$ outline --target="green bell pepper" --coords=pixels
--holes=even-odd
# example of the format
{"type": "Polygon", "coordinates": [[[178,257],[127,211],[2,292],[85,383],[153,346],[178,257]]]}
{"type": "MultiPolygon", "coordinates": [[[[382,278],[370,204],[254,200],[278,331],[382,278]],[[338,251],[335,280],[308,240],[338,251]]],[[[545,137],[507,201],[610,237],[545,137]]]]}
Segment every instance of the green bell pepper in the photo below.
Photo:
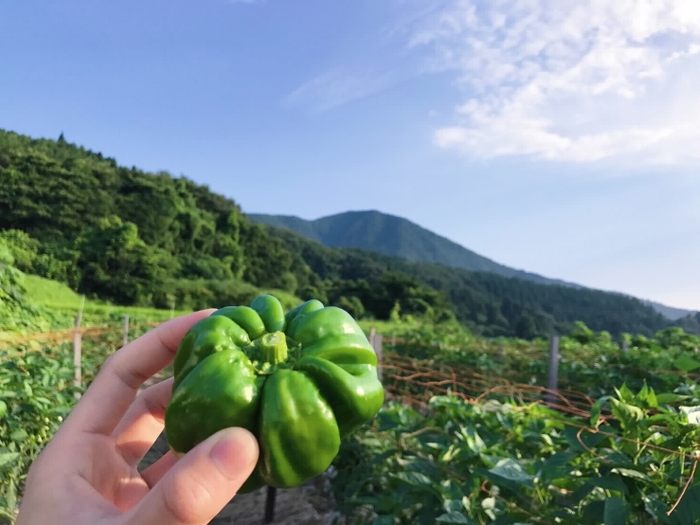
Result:
{"type": "Polygon", "coordinates": [[[176,454],[183,454],[222,428],[235,426],[246,428],[256,436],[260,447],[260,458],[254,471],[240,492],[249,492],[265,485],[281,488],[297,486],[325,471],[338,453],[341,440],[374,417],[384,403],[384,390],[377,374],[377,356],[362,330],[349,313],[337,307],[327,307],[317,300],[310,300],[285,313],[279,301],[271,295],[257,296],[248,306],[231,306],[220,309],[194,325],[183,338],[175,355],[173,392],[165,413],[165,434],[170,447],[176,454]]]}

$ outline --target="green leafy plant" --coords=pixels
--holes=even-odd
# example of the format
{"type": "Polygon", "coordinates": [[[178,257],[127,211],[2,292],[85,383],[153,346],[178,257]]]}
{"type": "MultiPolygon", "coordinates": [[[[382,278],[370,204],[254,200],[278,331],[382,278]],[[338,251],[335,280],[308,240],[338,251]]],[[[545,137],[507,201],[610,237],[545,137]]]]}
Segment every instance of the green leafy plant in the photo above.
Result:
{"type": "Polygon", "coordinates": [[[597,401],[589,421],[568,417],[537,404],[527,406],[491,401],[477,407],[452,396],[435,396],[425,411],[394,404],[385,406],[374,426],[343,447],[335,466],[334,487],[342,511],[355,518],[355,523],[390,524],[462,523],[467,524],[598,524],[613,525],[657,523],[672,525],[695,525],[700,519],[700,483],[689,481],[697,463],[700,427],[689,423],[680,411],[665,402],[678,396],[658,395],[649,387],[634,394],[623,386],[615,396],[597,401]],[[600,416],[605,404],[610,405],[614,416],[600,416]]]}
{"type": "Polygon", "coordinates": [[[60,347],[52,351],[20,353],[9,359],[7,351],[0,352],[0,409],[3,414],[0,418],[0,513],[12,518],[18,495],[29,465],[58,428],[75,401],[74,394],[76,390],[73,385],[74,368],[69,354],[60,347]]]}

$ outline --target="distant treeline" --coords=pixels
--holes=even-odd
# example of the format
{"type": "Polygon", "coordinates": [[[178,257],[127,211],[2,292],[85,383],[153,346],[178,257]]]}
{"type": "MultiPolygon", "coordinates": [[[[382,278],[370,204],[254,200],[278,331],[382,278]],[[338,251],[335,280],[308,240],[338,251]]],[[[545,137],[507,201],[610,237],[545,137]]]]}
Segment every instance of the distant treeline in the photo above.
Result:
{"type": "MultiPolygon", "coordinates": [[[[315,298],[344,307],[356,316],[383,319],[413,316],[436,322],[455,320],[487,335],[515,335],[528,338],[570,329],[575,321],[583,321],[590,329],[618,334],[625,332],[651,335],[673,323],[640,301],[615,294],[536,283],[501,276],[403,260],[361,250],[329,248],[284,229],[273,228],[249,221],[235,202],[185,178],[119,166],[115,160],[66,142],[62,136],[57,140],[36,139],[0,130],[0,233],[20,270],[65,282],[78,292],[125,305],[189,308],[218,307],[232,302],[246,286],[282,290],[303,299],[315,298]]],[[[700,334],[700,316],[679,321],[685,330],[700,334]]]]}

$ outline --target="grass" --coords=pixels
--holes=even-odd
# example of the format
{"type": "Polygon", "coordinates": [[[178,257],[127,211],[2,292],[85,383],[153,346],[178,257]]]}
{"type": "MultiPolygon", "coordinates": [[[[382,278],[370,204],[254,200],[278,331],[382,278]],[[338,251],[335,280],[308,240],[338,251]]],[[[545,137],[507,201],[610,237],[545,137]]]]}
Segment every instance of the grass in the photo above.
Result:
{"type": "Polygon", "coordinates": [[[76,309],[80,307],[82,300],[82,296],[73,291],[65,284],[34,275],[25,274],[22,283],[25,289],[25,297],[30,303],[52,307],[63,307],[76,309]]]}
{"type": "MultiPolygon", "coordinates": [[[[25,289],[25,298],[32,304],[46,307],[68,313],[76,313],[82,309],[83,313],[83,321],[85,325],[103,324],[106,319],[126,315],[135,318],[151,321],[164,321],[172,317],[191,313],[191,310],[165,310],[147,307],[117,306],[105,302],[88,299],[72,290],[65,284],[34,275],[25,275],[23,282],[25,289]]],[[[360,320],[359,324],[365,333],[369,334],[371,328],[375,328],[376,332],[386,337],[418,325],[418,322],[403,321],[399,323],[377,320],[360,320]]],[[[260,289],[259,294],[270,294],[276,296],[287,310],[301,303],[301,299],[288,292],[272,289],[260,289]]]]}
{"type": "Polygon", "coordinates": [[[187,314],[190,310],[164,310],[146,307],[116,306],[105,302],[86,299],[81,295],[72,290],[65,284],[34,275],[25,275],[23,282],[25,290],[24,297],[29,303],[65,312],[77,312],[82,310],[86,324],[99,324],[100,319],[116,315],[127,315],[131,317],[144,318],[150,321],[163,321],[175,316],[187,314]]]}
{"type": "Polygon", "coordinates": [[[389,321],[375,320],[359,320],[358,323],[363,330],[369,335],[371,328],[375,328],[376,333],[383,335],[385,339],[393,333],[397,334],[410,329],[418,327],[421,324],[416,321],[402,321],[398,323],[389,321]]]}
{"type": "MultiPolygon", "coordinates": [[[[25,289],[24,298],[31,304],[42,306],[66,313],[76,313],[82,310],[83,314],[83,322],[87,325],[102,324],[106,318],[127,315],[131,317],[149,321],[164,321],[173,317],[187,314],[193,311],[180,309],[166,310],[149,307],[123,306],[114,305],[106,302],[87,299],[82,295],[77,293],[65,284],[38,276],[26,274],[23,280],[23,285],[25,289]]],[[[287,311],[303,301],[291,293],[285,291],[272,289],[259,289],[245,283],[258,294],[271,294],[278,298],[287,311]]]]}

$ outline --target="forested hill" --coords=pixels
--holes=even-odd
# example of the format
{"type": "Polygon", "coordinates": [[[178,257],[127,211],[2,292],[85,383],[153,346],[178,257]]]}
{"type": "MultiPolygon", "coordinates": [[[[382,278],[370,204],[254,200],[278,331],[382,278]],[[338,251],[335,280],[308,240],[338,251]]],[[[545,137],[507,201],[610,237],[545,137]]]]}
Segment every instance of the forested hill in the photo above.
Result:
{"type": "MultiPolygon", "coordinates": [[[[566,330],[577,319],[597,330],[651,334],[669,324],[667,320],[639,301],[612,294],[545,285],[483,272],[471,272],[433,264],[416,263],[367,251],[329,248],[286,230],[272,229],[249,220],[234,201],[188,179],[121,166],[115,160],[68,143],[62,136],[57,140],[36,139],[0,130],[0,242],[9,247],[18,269],[65,282],[81,293],[119,303],[184,308],[214,307],[245,300],[259,289],[272,289],[304,299],[315,297],[350,310],[354,315],[381,318],[411,315],[434,321],[456,319],[486,334],[533,336],[566,330]]],[[[694,332],[697,321],[688,318],[683,326],[694,332]]]]}
{"type": "MultiPolygon", "coordinates": [[[[373,210],[366,211],[351,211],[310,220],[288,215],[246,214],[251,220],[279,228],[287,228],[313,240],[320,242],[329,247],[346,247],[363,249],[406,259],[410,261],[432,263],[479,272],[489,272],[508,277],[513,277],[543,284],[555,284],[578,288],[585,288],[577,284],[545,277],[538,274],[505,266],[474,252],[407,219],[373,210]]],[[[650,301],[644,301],[669,319],[676,320],[695,312],[670,307],[650,301]]]]}
{"type": "MultiPolygon", "coordinates": [[[[315,277],[301,258],[290,252],[281,241],[270,237],[260,225],[247,220],[235,202],[185,178],[175,178],[167,173],[148,173],[138,169],[119,166],[115,160],[70,144],[60,137],[58,141],[32,138],[0,130],[0,230],[21,230],[37,241],[31,248],[39,254],[30,262],[25,262],[25,269],[64,281],[80,291],[124,304],[151,303],[166,305],[172,300],[173,280],[208,281],[203,287],[219,286],[230,281],[243,281],[257,286],[277,288],[292,291],[315,283],[315,277]]],[[[205,293],[191,283],[178,283],[191,289],[188,293],[205,293]]],[[[15,257],[21,267],[22,258],[15,257]]]]}
{"type": "MultiPolygon", "coordinates": [[[[362,300],[366,285],[357,279],[379,280],[387,271],[405,275],[444,294],[457,318],[470,325],[482,327],[486,334],[514,333],[524,338],[537,334],[567,331],[574,321],[581,320],[596,330],[607,330],[614,334],[623,332],[652,333],[670,325],[669,320],[641,301],[627,296],[588,289],[579,289],[556,285],[545,285],[526,280],[506,277],[487,272],[475,272],[429,263],[422,263],[352,248],[328,248],[286,228],[268,227],[271,234],[283,239],[288,246],[302,255],[315,273],[326,279],[347,280],[345,293],[359,296],[362,300]]],[[[688,318],[684,326],[687,331],[698,332],[698,318],[688,318]]]]}
{"type": "Polygon", "coordinates": [[[287,228],[330,247],[344,247],[368,250],[406,259],[410,261],[434,263],[473,271],[490,272],[509,277],[515,277],[548,284],[561,284],[577,287],[578,285],[507,267],[467,249],[462,246],[420,226],[407,219],[373,210],[367,211],[349,211],[313,220],[305,220],[298,217],[285,215],[248,214],[249,219],[272,226],[287,228]]]}

